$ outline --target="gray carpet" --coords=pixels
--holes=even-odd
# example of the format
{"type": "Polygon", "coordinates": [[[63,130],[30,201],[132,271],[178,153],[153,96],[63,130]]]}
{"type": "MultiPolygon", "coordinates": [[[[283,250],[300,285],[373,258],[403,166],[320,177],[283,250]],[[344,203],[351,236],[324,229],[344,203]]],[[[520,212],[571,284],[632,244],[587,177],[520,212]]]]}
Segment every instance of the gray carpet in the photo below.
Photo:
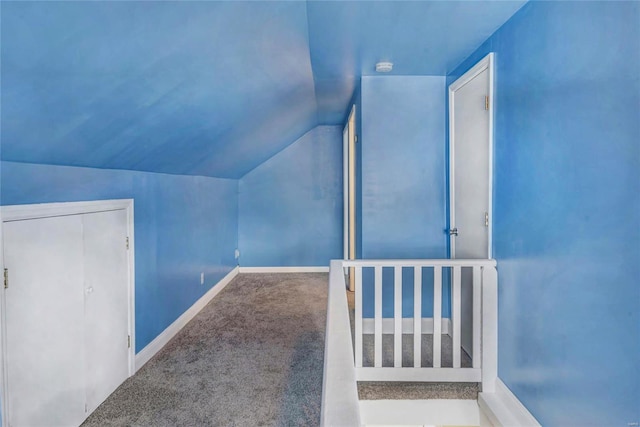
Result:
{"type": "Polygon", "coordinates": [[[431,383],[409,382],[358,382],[358,395],[361,400],[375,400],[398,399],[410,400],[423,399],[457,399],[474,400],[478,398],[479,387],[479,383],[431,383]]]}
{"type": "MultiPolygon", "coordinates": [[[[421,334],[421,367],[433,367],[433,334],[421,334]]],[[[391,334],[382,334],[382,367],[394,367],[394,336],[391,334]]],[[[412,334],[403,334],[402,339],[402,367],[414,367],[413,348],[413,344],[414,338],[412,334]]],[[[446,334],[441,334],[441,367],[453,367],[453,353],[452,338],[446,334]]],[[[375,342],[373,334],[363,334],[363,367],[370,367],[374,366],[374,346],[375,342]]],[[[468,354],[461,347],[461,367],[466,368],[472,367],[472,361],[468,354]]]]}
{"type": "Polygon", "coordinates": [[[82,426],[319,426],[321,402],[328,274],[247,274],[238,276],[210,303],[159,353],[138,372],[115,391],[87,420],[82,426]]]}

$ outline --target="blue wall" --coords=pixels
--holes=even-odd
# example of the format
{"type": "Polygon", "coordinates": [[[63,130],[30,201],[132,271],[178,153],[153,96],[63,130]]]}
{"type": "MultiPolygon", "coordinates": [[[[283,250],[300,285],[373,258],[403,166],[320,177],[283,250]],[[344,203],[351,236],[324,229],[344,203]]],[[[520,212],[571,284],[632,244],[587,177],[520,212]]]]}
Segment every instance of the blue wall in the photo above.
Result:
{"type": "Polygon", "coordinates": [[[445,216],[445,106],[443,97],[445,78],[440,76],[410,77],[362,77],[362,257],[367,258],[442,258],[446,255],[445,216]]]}
{"type": "Polygon", "coordinates": [[[494,252],[499,271],[499,375],[543,425],[623,426],[640,420],[640,108],[640,2],[537,2],[529,3],[447,78],[450,83],[489,51],[496,52],[497,67],[496,132],[495,137],[494,252]]]}
{"type": "Polygon", "coordinates": [[[1,162],[2,205],[126,198],[134,198],[136,281],[136,351],[140,351],[236,265],[234,251],[237,246],[238,182],[234,180],[125,171],[1,162]],[[200,284],[200,272],[205,272],[205,286],[200,284]]]}
{"type": "MultiPolygon", "coordinates": [[[[445,223],[445,103],[442,95],[445,89],[445,76],[404,77],[384,76],[380,77],[363,77],[361,89],[362,117],[361,143],[362,169],[362,258],[442,258],[446,256],[447,240],[444,233],[445,223]]],[[[392,270],[383,270],[383,292],[386,303],[383,309],[383,316],[393,317],[393,303],[392,270]]],[[[403,316],[413,316],[412,292],[413,272],[409,271],[403,277],[403,316]]],[[[373,316],[372,272],[365,271],[363,276],[365,305],[364,316],[373,316]]],[[[432,316],[432,275],[424,271],[423,316],[432,316]]],[[[448,315],[448,292],[445,288],[444,315],[448,315]]]]}
{"type": "Polygon", "coordinates": [[[240,264],[244,266],[329,266],[329,260],[342,258],[343,244],[342,224],[343,220],[342,139],[342,128],[338,126],[319,126],[310,131],[284,150],[244,176],[240,181],[240,194],[239,245],[241,253],[240,264]]]}

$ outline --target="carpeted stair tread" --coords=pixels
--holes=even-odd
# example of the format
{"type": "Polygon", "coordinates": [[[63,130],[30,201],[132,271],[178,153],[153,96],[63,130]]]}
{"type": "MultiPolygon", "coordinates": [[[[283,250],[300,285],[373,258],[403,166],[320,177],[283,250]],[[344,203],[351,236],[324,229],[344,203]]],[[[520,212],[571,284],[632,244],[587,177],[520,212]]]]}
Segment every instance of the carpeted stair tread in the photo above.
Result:
{"type": "Polygon", "coordinates": [[[360,400],[412,400],[435,399],[451,399],[474,400],[478,398],[479,387],[479,383],[432,383],[410,382],[358,382],[358,394],[360,400]]]}

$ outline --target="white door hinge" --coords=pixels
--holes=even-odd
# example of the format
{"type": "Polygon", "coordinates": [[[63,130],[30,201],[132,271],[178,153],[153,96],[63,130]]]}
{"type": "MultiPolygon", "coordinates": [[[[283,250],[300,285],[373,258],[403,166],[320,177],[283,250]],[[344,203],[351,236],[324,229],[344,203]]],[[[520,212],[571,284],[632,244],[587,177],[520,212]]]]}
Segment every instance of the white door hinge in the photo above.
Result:
{"type": "Polygon", "coordinates": [[[489,216],[488,212],[485,212],[485,227],[488,227],[489,225],[489,216]]]}
{"type": "Polygon", "coordinates": [[[131,348],[131,337],[132,336],[128,335],[127,345],[128,347],[126,348],[131,348]]]}
{"type": "Polygon", "coordinates": [[[489,95],[485,96],[485,110],[489,111],[489,96],[487,96],[489,95]]]}
{"type": "Polygon", "coordinates": [[[129,237],[127,235],[126,240],[126,249],[128,250],[130,247],[129,237]]]}
{"type": "Polygon", "coordinates": [[[9,282],[8,269],[6,268],[4,268],[4,287],[6,290],[9,286],[9,282]]]}

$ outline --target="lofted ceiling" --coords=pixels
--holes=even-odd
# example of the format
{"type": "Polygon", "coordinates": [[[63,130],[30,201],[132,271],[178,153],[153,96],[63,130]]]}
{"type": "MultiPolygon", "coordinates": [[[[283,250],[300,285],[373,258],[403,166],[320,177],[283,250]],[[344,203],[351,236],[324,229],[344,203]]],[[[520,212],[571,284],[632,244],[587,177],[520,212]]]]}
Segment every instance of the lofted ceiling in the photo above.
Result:
{"type": "Polygon", "coordinates": [[[112,2],[1,2],[1,128],[2,160],[235,178],[239,178],[319,124],[341,124],[359,77],[374,74],[374,64],[382,59],[394,61],[394,75],[444,75],[474,50],[521,7],[525,1],[308,1],[112,2]]]}

